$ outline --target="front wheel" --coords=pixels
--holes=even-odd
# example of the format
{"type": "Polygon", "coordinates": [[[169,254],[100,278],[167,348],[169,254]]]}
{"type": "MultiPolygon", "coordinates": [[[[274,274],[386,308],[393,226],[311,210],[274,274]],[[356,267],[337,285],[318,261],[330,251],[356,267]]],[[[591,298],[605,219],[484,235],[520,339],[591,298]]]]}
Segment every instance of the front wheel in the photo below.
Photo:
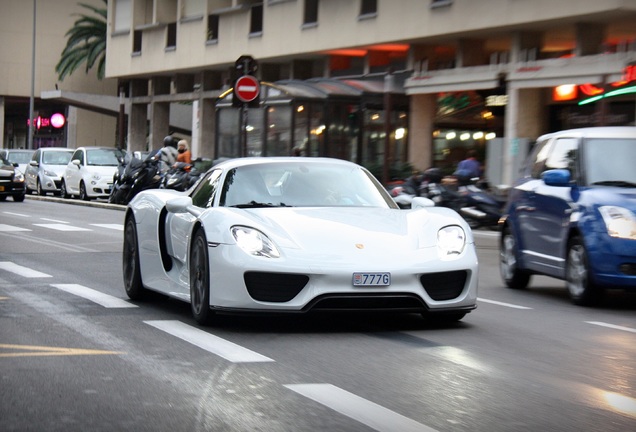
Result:
{"type": "Polygon", "coordinates": [[[130,215],[126,220],[124,232],[123,252],[122,255],[124,287],[129,298],[133,300],[142,300],[146,291],[143,285],[141,274],[139,255],[138,242],[136,226],[134,216],[130,215]]]}
{"type": "Polygon", "coordinates": [[[201,325],[209,325],[212,321],[214,314],[210,307],[210,274],[208,252],[208,243],[203,229],[199,228],[196,232],[193,238],[189,264],[190,272],[190,296],[191,308],[194,319],[201,325]]]}
{"type": "Polygon", "coordinates": [[[42,188],[41,181],[40,183],[39,177],[36,181],[36,188],[37,194],[41,196],[45,196],[46,194],[46,193],[42,188]]]}
{"type": "Polygon", "coordinates": [[[87,201],[90,199],[86,191],[86,187],[83,181],[81,181],[79,187],[79,198],[82,200],[87,201]]]}
{"type": "Polygon", "coordinates": [[[527,287],[529,283],[531,274],[517,267],[517,247],[515,238],[510,229],[511,228],[506,227],[503,232],[500,247],[500,274],[507,287],[514,289],[523,289],[527,287]]]}
{"type": "Polygon", "coordinates": [[[602,296],[602,290],[593,283],[590,276],[590,269],[586,251],[581,237],[577,236],[571,239],[568,245],[568,251],[566,269],[566,279],[567,285],[572,302],[577,305],[590,306],[599,302],[602,296]]]}
{"type": "Polygon", "coordinates": [[[60,188],[60,196],[65,199],[71,198],[70,197],[70,196],[67,189],[66,184],[64,180],[62,180],[60,188]]]}

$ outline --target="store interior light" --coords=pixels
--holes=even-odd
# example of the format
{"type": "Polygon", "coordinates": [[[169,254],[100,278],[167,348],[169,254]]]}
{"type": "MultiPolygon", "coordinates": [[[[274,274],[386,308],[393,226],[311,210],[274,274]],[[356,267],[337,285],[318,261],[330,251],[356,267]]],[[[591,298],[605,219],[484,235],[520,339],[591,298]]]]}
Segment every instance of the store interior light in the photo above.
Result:
{"type": "Polygon", "coordinates": [[[405,135],[405,128],[397,128],[395,131],[395,139],[403,139],[405,135]]]}
{"type": "Polygon", "coordinates": [[[451,131],[446,134],[446,138],[447,140],[451,140],[456,138],[456,133],[451,131]]]}
{"type": "Polygon", "coordinates": [[[485,137],[486,140],[490,140],[496,138],[496,133],[492,132],[490,132],[486,134],[485,137]]]}
{"type": "Polygon", "coordinates": [[[466,132],[460,135],[460,139],[461,141],[465,141],[469,139],[470,139],[471,136],[470,133],[466,132]]]}
{"type": "Polygon", "coordinates": [[[478,140],[483,138],[484,137],[484,133],[480,131],[473,133],[473,139],[478,140]]]}

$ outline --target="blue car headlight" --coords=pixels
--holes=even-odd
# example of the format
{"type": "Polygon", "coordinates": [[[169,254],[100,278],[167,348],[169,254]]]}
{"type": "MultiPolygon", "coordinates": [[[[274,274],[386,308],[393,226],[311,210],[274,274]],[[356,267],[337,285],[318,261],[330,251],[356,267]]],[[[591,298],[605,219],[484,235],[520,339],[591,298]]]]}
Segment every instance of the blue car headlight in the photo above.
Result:
{"type": "Polygon", "coordinates": [[[272,241],[263,233],[255,229],[243,226],[235,226],[231,228],[232,234],[238,246],[250,255],[269,258],[279,258],[280,254],[272,241]]]}
{"type": "Polygon", "coordinates": [[[460,226],[454,225],[450,225],[440,229],[437,234],[437,240],[438,250],[442,258],[461,254],[465,248],[466,242],[466,234],[460,226]]]}
{"type": "Polygon", "coordinates": [[[605,224],[608,234],[612,237],[636,240],[636,215],[628,209],[617,206],[600,206],[599,211],[605,224]]]}

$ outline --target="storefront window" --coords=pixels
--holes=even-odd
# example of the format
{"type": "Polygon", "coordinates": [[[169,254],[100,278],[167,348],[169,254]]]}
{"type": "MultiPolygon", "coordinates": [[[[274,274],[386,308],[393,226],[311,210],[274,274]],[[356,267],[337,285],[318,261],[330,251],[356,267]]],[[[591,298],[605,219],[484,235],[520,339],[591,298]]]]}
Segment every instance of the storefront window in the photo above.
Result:
{"type": "Polygon", "coordinates": [[[268,156],[283,156],[290,155],[291,151],[291,107],[287,106],[270,106],[267,110],[267,148],[266,152],[268,156]]]}

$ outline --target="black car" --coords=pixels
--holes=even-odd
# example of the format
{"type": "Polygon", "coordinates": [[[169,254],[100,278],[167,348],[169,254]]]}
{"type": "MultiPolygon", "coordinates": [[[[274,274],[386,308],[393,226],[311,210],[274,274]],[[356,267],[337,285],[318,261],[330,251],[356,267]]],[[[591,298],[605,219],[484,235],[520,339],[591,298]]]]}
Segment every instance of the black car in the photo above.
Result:
{"type": "Polygon", "coordinates": [[[0,201],[5,201],[7,196],[12,196],[13,200],[17,202],[21,202],[24,201],[26,195],[24,177],[22,173],[16,168],[19,165],[16,163],[12,164],[0,155],[0,201]]]}

